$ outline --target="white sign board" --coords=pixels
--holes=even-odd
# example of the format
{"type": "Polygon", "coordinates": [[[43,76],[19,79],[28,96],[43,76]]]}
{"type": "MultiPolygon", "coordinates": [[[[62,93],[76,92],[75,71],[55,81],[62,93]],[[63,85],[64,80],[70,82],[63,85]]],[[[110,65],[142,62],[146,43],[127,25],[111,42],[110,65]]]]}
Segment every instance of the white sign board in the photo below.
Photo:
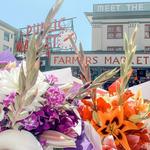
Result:
{"type": "MultiPolygon", "coordinates": [[[[125,56],[122,54],[86,54],[86,63],[90,64],[90,66],[119,66],[121,62],[125,60],[125,56]]],[[[78,66],[77,59],[78,59],[75,54],[52,54],[51,56],[50,65],[53,66],[78,66]]],[[[134,67],[150,67],[150,55],[148,54],[136,54],[133,59],[132,63],[134,67]]]]}

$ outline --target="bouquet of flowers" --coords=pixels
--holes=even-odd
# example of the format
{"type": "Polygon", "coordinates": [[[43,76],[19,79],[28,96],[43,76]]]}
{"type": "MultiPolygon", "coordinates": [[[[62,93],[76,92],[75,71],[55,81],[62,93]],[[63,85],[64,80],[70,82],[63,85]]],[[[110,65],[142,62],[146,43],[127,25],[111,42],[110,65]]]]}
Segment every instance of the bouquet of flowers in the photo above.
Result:
{"type": "MultiPolygon", "coordinates": [[[[82,65],[80,65],[83,79],[87,81],[85,85],[79,91],[79,95],[81,99],[81,102],[78,109],[80,113],[81,117],[85,122],[85,130],[87,130],[87,124],[97,132],[92,135],[88,133],[87,136],[93,144],[95,150],[101,149],[106,150],[134,150],[132,149],[141,150],[150,150],[150,130],[148,120],[150,117],[150,103],[142,98],[142,95],[140,90],[135,94],[126,87],[129,79],[133,71],[131,65],[132,67],[132,60],[135,53],[136,48],[135,44],[135,40],[137,29],[137,27],[129,41],[125,33],[125,46],[124,44],[125,52],[125,60],[121,64],[121,69],[117,70],[108,71],[102,74],[93,81],[90,80],[88,70],[83,69],[82,65]],[[97,89],[97,85],[100,86],[103,82],[109,80],[107,79],[113,75],[120,70],[120,78],[113,83],[108,89],[108,93],[99,95],[97,89]],[[93,138],[97,133],[101,139],[93,138]],[[103,144],[98,146],[95,144],[99,143],[103,144]]],[[[86,67],[83,68],[89,68],[87,64],[86,67]]],[[[89,133],[93,130],[88,130],[89,133]]],[[[82,62],[84,59],[84,57],[83,56],[82,62]]]]}
{"type": "MultiPolygon", "coordinates": [[[[41,50],[44,48],[43,39],[47,32],[50,26],[45,26],[44,31],[38,36],[33,36],[30,42],[29,49],[26,54],[26,61],[22,61],[22,63],[18,66],[15,65],[15,63],[8,64],[4,69],[0,70],[0,83],[1,87],[0,92],[0,149],[23,150],[39,150],[55,148],[75,147],[75,138],[78,134],[74,128],[78,125],[79,119],[78,115],[74,106],[67,101],[66,92],[68,88],[64,84],[63,87],[57,85],[57,78],[52,75],[45,75],[39,71],[39,58],[41,50]]],[[[57,0],[56,4],[53,7],[50,11],[46,19],[46,23],[52,20],[52,18],[55,14],[60,6],[63,0],[57,0]]]]}

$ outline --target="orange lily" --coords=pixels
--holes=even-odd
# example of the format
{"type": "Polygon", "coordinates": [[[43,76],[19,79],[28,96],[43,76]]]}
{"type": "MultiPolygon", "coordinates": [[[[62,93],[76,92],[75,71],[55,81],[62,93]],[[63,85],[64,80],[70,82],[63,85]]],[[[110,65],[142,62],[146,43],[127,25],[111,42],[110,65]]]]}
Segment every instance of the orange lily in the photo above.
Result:
{"type": "Polygon", "coordinates": [[[84,120],[88,120],[91,121],[92,119],[92,113],[94,110],[99,111],[106,112],[107,110],[107,109],[111,108],[111,105],[105,101],[102,97],[100,97],[96,99],[95,102],[96,106],[94,106],[93,102],[88,100],[89,99],[83,99],[82,102],[84,105],[81,105],[78,110],[82,119],[84,120]]]}
{"type": "Polygon", "coordinates": [[[142,112],[146,112],[149,106],[149,104],[144,102],[144,98],[143,100],[142,95],[141,89],[139,89],[135,98],[136,102],[136,107],[135,108],[137,112],[137,113],[142,112]]]}
{"type": "Polygon", "coordinates": [[[100,97],[96,99],[97,110],[100,111],[105,112],[112,107],[111,106],[111,105],[105,101],[102,97],[100,97]]]}
{"type": "Polygon", "coordinates": [[[133,115],[137,114],[135,107],[135,102],[133,101],[128,101],[123,104],[124,112],[125,117],[128,118],[133,115]]]}
{"type": "MultiPolygon", "coordinates": [[[[121,97],[124,103],[131,97],[134,96],[134,95],[131,90],[126,90],[122,95],[121,97]]],[[[115,95],[112,99],[112,103],[111,103],[114,108],[118,107],[119,105],[118,97],[116,96],[115,95]]]]}
{"type": "Polygon", "coordinates": [[[109,112],[106,112],[104,113],[100,111],[98,112],[98,116],[101,122],[101,126],[97,131],[101,136],[106,137],[108,135],[113,135],[113,136],[115,140],[115,142],[119,142],[125,149],[126,150],[131,150],[128,143],[126,136],[124,132],[128,131],[129,130],[136,130],[139,128],[136,125],[129,121],[124,120],[124,112],[122,107],[120,106],[118,107],[111,112],[113,113],[109,112]]]}
{"type": "Polygon", "coordinates": [[[129,118],[130,116],[138,114],[142,112],[147,112],[149,105],[148,103],[144,103],[144,99],[142,97],[141,90],[138,90],[137,94],[135,98],[135,100],[131,101],[126,101],[123,105],[125,117],[129,118]]]}

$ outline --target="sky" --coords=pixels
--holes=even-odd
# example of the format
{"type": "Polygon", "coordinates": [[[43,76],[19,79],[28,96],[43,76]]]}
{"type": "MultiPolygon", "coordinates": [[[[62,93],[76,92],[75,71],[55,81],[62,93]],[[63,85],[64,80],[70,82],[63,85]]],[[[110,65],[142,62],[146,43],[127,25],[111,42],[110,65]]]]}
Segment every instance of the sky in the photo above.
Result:
{"type": "MultiPolygon", "coordinates": [[[[52,5],[53,3],[54,5],[55,0],[0,0],[0,19],[17,28],[20,28],[25,27],[28,25],[32,25],[38,23],[40,23],[44,21],[47,14],[52,5]]],[[[92,28],[85,15],[84,12],[92,12],[93,4],[109,3],[113,3],[134,2],[150,2],[150,0],[99,0],[64,0],[64,2],[62,6],[57,14],[56,19],[63,18],[63,17],[68,18],[77,17],[74,21],[74,29],[76,33],[78,42],[82,42],[84,50],[91,50],[91,40],[92,28]]]]}

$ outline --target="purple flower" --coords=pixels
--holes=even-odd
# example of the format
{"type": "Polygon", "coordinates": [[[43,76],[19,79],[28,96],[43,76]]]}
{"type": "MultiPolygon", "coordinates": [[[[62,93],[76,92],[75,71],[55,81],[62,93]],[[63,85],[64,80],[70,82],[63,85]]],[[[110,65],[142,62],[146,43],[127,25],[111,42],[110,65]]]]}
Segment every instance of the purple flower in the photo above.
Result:
{"type": "Polygon", "coordinates": [[[79,119],[73,111],[74,110],[68,110],[64,112],[63,112],[61,116],[60,117],[60,122],[57,128],[57,130],[69,136],[71,136],[71,135],[75,137],[77,136],[77,135],[72,128],[73,126],[74,128],[77,124],[78,123],[78,119],[79,119]]]}
{"type": "Polygon", "coordinates": [[[61,103],[62,105],[65,99],[65,95],[63,91],[62,91],[57,87],[51,87],[46,91],[45,98],[46,98],[48,103],[51,107],[56,106],[56,107],[61,105],[61,103]]]}
{"type": "Polygon", "coordinates": [[[51,84],[52,85],[56,83],[57,81],[58,83],[58,78],[56,76],[52,75],[47,75],[46,78],[50,85],[51,84]]]}
{"type": "Polygon", "coordinates": [[[22,121],[22,125],[23,129],[27,130],[31,132],[36,136],[40,135],[41,134],[45,131],[50,130],[55,130],[63,133],[67,135],[72,137],[76,137],[77,135],[73,129],[71,128],[76,126],[78,122],[78,118],[79,119],[73,111],[74,110],[65,110],[62,108],[52,108],[48,105],[41,108],[36,112],[35,112],[27,118],[22,121]]]}
{"type": "Polygon", "coordinates": [[[35,129],[39,126],[39,123],[37,119],[38,116],[33,113],[34,114],[32,114],[27,118],[22,121],[22,124],[25,129],[29,131],[35,129]]]}
{"type": "Polygon", "coordinates": [[[5,107],[7,107],[14,102],[14,101],[16,94],[17,93],[13,92],[11,93],[7,96],[5,98],[3,101],[4,108],[5,107]]]}
{"type": "Polygon", "coordinates": [[[40,137],[39,141],[43,148],[46,148],[48,144],[47,145],[47,141],[41,138],[40,137]]]}

